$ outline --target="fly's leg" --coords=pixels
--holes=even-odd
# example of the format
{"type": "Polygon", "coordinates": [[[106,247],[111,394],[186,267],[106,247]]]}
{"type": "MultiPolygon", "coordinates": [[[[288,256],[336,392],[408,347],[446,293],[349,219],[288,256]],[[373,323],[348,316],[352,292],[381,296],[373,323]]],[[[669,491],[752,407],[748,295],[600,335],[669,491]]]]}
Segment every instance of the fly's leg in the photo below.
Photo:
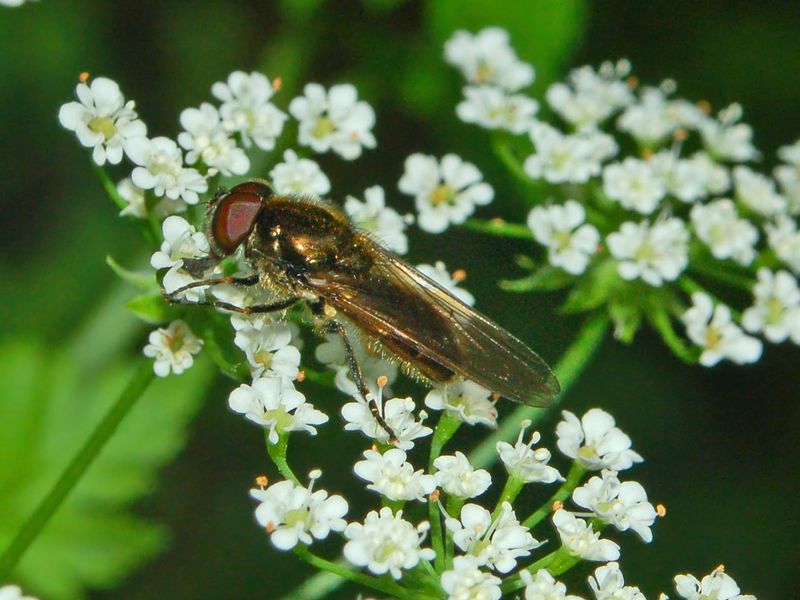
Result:
{"type": "Polygon", "coordinates": [[[175,298],[168,295],[164,295],[170,304],[198,306],[211,306],[218,309],[222,309],[247,315],[256,314],[261,314],[280,311],[289,308],[301,299],[294,297],[290,298],[270,304],[249,306],[243,307],[232,304],[226,302],[213,300],[209,301],[192,301],[181,298],[175,298]]]}
{"type": "Polygon", "coordinates": [[[374,396],[370,393],[365,381],[361,370],[354,353],[350,340],[344,327],[341,323],[334,321],[330,321],[328,327],[331,332],[338,333],[343,342],[347,356],[349,370],[362,396],[367,403],[371,413],[381,428],[389,434],[389,441],[392,445],[398,441],[396,435],[386,422],[381,414],[374,396]]]}
{"type": "Polygon", "coordinates": [[[178,303],[178,296],[193,288],[224,284],[231,284],[249,287],[258,284],[260,278],[256,273],[245,277],[240,277],[228,276],[197,280],[192,282],[177,289],[170,293],[162,287],[162,295],[170,302],[178,303]]]}
{"type": "Polygon", "coordinates": [[[171,304],[184,305],[210,306],[217,308],[248,315],[275,312],[288,308],[300,300],[295,297],[269,304],[241,307],[227,302],[215,300],[201,301],[191,301],[178,296],[188,290],[199,287],[223,284],[232,284],[246,286],[252,286],[258,284],[260,277],[256,274],[244,277],[227,276],[194,281],[169,293],[162,287],[162,294],[167,302],[171,304]]]}

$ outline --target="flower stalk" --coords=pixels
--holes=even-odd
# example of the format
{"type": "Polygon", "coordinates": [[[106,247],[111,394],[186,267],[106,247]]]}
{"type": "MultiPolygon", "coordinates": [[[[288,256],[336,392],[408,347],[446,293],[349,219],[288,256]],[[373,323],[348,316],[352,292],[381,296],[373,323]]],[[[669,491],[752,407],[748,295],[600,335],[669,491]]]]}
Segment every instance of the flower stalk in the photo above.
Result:
{"type": "Polygon", "coordinates": [[[7,580],[13,569],[78,483],[116,431],[121,422],[141,397],[155,377],[150,361],[141,361],[132,378],[108,410],[103,418],[63,471],[50,491],[43,499],[0,557],[0,581],[7,580]]]}

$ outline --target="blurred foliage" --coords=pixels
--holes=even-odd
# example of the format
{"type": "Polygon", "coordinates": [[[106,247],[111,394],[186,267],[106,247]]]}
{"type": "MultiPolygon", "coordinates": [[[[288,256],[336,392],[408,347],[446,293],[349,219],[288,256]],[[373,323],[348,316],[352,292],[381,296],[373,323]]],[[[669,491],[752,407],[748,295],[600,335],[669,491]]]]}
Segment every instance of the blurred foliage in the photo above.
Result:
{"type": "MultiPolygon", "coordinates": [[[[56,122],[58,107],[71,97],[79,71],[113,77],[133,99],[153,134],[175,135],[179,110],[210,98],[210,85],[236,69],[259,69],[283,79],[282,106],[309,81],[352,81],[377,111],[379,148],[352,165],[330,156],[319,157],[337,198],[382,183],[398,211],[410,211],[411,201],[392,192],[406,156],[415,150],[438,155],[454,150],[478,165],[496,188],[498,201],[480,214],[522,221],[528,203],[491,152],[485,132],[456,122],[453,109],[460,94],[461,80],[442,60],[441,44],[456,27],[506,26],[520,55],[536,65],[538,93],[570,66],[627,56],[643,82],[675,77],[682,94],[721,105],[739,99],[769,161],[775,147],[800,136],[800,16],[793,2],[632,2],[400,0],[175,1],[42,0],[19,9],[0,9],[0,146],[8,152],[0,164],[2,181],[0,345],[0,547],[5,545],[127,379],[126,360],[140,351],[146,331],[123,306],[141,291],[119,283],[104,259],[108,254],[135,268],[147,265],[139,235],[104,196],[85,151],[56,122]]],[[[20,565],[19,579],[47,598],[80,598],[83,588],[119,587],[94,598],[278,598],[310,574],[291,556],[274,552],[251,518],[252,504],[246,492],[254,476],[269,469],[258,430],[226,410],[227,380],[209,388],[213,368],[204,360],[184,376],[158,383],[134,410],[95,466],[20,565]],[[159,475],[157,470],[181,450],[191,418],[200,409],[184,452],[159,475]],[[165,542],[167,529],[161,523],[172,533],[168,551],[143,565],[165,542]]],[[[721,561],[746,590],[764,597],[791,597],[796,589],[798,466],[798,348],[768,348],[765,360],[751,368],[723,367],[709,371],[680,365],[654,336],[643,335],[630,348],[607,342],[599,359],[565,400],[572,411],[600,404],[614,414],[648,461],[634,472],[654,501],[666,503],[669,516],[656,527],[654,544],[622,543],[626,572],[650,595],[669,590],[674,572],[706,573],[721,561]]],[[[439,237],[411,234],[412,262],[440,259],[467,270],[480,307],[554,361],[569,340],[577,322],[553,315],[560,292],[538,294],[536,304],[521,306],[497,289],[496,281],[522,276],[511,257],[532,251],[529,243],[450,231],[439,237]]],[[[319,436],[291,449],[302,467],[327,466],[325,484],[351,498],[359,487],[347,473],[319,463],[320,448],[334,448],[343,465],[359,453],[362,440],[342,433],[335,417],[319,436]]],[[[309,383],[303,390],[333,416],[342,396],[309,383]]],[[[555,415],[543,427],[544,441],[552,444],[555,415]]],[[[335,597],[354,598],[354,588],[342,587],[335,597]]],[[[481,432],[474,429],[462,441],[472,444],[481,432]]],[[[366,506],[355,501],[350,514],[359,514],[366,506]]],[[[272,157],[258,156],[263,171],[272,157]]]]}

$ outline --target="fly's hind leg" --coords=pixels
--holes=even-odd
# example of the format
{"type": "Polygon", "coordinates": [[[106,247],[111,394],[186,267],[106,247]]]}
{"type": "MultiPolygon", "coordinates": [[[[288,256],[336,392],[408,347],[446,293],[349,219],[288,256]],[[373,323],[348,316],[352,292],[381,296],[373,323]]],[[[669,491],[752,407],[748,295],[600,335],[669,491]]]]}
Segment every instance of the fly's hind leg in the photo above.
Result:
{"type": "MultiPolygon", "coordinates": [[[[369,407],[371,413],[381,428],[389,434],[389,443],[394,444],[398,441],[394,432],[388,425],[381,414],[374,396],[370,393],[365,381],[360,367],[355,356],[352,346],[347,333],[344,327],[341,323],[334,321],[329,321],[327,325],[329,331],[336,333],[340,336],[344,345],[347,356],[349,370],[359,391],[369,407]]],[[[321,304],[315,305],[315,309],[321,304]]]]}

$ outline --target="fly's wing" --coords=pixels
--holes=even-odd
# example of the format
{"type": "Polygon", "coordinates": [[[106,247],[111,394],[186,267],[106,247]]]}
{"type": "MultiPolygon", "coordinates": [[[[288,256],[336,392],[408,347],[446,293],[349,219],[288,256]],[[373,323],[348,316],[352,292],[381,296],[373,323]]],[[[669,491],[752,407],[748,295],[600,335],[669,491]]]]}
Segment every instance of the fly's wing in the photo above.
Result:
{"type": "Polygon", "coordinates": [[[409,350],[409,355],[418,357],[472,381],[510,400],[534,406],[548,406],[561,389],[549,366],[533,351],[511,334],[461,301],[416,269],[376,246],[370,266],[355,273],[346,269],[327,271],[309,279],[309,284],[330,304],[363,329],[379,338],[409,350]]]}

